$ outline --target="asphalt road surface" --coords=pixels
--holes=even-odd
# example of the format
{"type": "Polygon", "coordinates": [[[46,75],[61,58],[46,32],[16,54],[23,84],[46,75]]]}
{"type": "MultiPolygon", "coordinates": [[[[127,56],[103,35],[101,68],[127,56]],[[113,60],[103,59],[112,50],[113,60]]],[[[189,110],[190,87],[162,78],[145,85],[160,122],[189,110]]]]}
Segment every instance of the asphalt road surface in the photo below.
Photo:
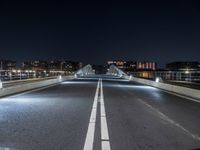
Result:
{"type": "Polygon", "coordinates": [[[200,103],[199,103],[169,94],[155,88],[124,80],[118,79],[107,80],[95,79],[85,79],[66,81],[59,85],[31,92],[0,99],[0,150],[190,150],[200,148],[200,103]]]}

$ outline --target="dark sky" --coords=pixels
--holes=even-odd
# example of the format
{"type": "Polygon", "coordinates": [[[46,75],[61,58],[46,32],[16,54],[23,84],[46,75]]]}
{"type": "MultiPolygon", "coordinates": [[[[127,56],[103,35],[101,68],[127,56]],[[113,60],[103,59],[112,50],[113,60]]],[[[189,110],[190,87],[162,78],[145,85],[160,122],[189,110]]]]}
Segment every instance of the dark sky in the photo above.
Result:
{"type": "Polygon", "coordinates": [[[200,61],[200,2],[191,0],[186,1],[182,0],[178,1],[145,1],[131,2],[123,0],[105,1],[98,1],[94,0],[88,1],[83,0],[77,1],[73,0],[69,1],[50,0],[46,1],[18,0],[7,0],[0,2],[0,57],[3,58],[15,59],[19,61],[34,59],[48,59],[61,58],[81,61],[85,63],[102,64],[108,60],[113,59],[157,61],[161,68],[166,63],[172,61],[179,61],[188,60],[200,61]]]}

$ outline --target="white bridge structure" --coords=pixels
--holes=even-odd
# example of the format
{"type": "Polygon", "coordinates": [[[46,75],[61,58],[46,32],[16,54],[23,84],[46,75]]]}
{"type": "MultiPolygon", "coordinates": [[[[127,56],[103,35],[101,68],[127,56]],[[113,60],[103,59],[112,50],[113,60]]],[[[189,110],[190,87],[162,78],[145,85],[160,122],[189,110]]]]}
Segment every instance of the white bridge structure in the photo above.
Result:
{"type": "Polygon", "coordinates": [[[77,71],[74,76],[77,77],[85,77],[93,75],[95,75],[95,71],[93,70],[91,65],[89,64],[85,66],[77,71]]]}
{"type": "Polygon", "coordinates": [[[113,76],[121,78],[128,78],[129,76],[124,72],[120,69],[115,66],[116,65],[111,65],[108,70],[107,75],[113,76]]]}

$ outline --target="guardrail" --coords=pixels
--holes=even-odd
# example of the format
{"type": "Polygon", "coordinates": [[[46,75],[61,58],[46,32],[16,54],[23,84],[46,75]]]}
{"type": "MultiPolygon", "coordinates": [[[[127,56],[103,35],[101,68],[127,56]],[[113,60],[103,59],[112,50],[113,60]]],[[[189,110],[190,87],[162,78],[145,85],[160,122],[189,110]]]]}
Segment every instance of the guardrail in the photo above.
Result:
{"type": "Polygon", "coordinates": [[[196,99],[199,101],[200,101],[200,90],[187,88],[188,87],[183,87],[174,85],[166,84],[167,83],[162,83],[158,81],[157,82],[155,81],[148,80],[134,77],[133,76],[130,80],[140,83],[155,87],[161,89],[172,92],[182,95],[196,99]]]}
{"type": "Polygon", "coordinates": [[[157,71],[159,70],[155,71],[147,70],[146,71],[142,70],[135,71],[127,73],[133,75],[133,76],[138,78],[155,79],[156,77],[160,77],[164,80],[181,81],[187,81],[200,82],[200,71],[198,70],[194,71],[196,70],[189,70],[185,69],[187,70],[177,71],[157,71]]]}
{"type": "Polygon", "coordinates": [[[30,79],[18,80],[4,81],[2,81],[2,84],[3,88],[16,85],[21,84],[29,83],[39,81],[47,80],[51,79],[55,79],[58,77],[56,76],[52,77],[48,77],[42,78],[34,78],[30,79]]]}
{"type": "Polygon", "coordinates": [[[58,76],[57,78],[53,79],[48,79],[40,81],[30,82],[25,83],[16,85],[3,88],[0,89],[0,97],[2,97],[18,93],[24,92],[30,90],[39,88],[51,85],[58,84],[65,80],[73,79],[73,76],[63,76],[65,77],[58,76]]]}

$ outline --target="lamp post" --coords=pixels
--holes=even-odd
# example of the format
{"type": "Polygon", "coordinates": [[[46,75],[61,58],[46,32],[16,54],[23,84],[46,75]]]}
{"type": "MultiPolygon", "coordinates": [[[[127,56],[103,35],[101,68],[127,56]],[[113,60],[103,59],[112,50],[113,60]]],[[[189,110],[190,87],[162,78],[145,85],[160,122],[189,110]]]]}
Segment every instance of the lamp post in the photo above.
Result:
{"type": "Polygon", "coordinates": [[[44,69],[45,78],[46,76],[47,71],[45,70],[44,69]]]}
{"type": "Polygon", "coordinates": [[[21,70],[18,70],[18,72],[20,76],[20,81],[22,79],[21,76],[21,70]]]}
{"type": "Polygon", "coordinates": [[[10,71],[9,74],[10,80],[12,80],[12,71],[10,71]]]}
{"type": "Polygon", "coordinates": [[[29,70],[26,70],[27,79],[29,79],[29,70]]]}
{"type": "Polygon", "coordinates": [[[185,72],[185,74],[188,76],[186,76],[190,82],[191,80],[191,72],[187,69],[185,72]]]}
{"type": "Polygon", "coordinates": [[[33,73],[33,77],[36,78],[36,71],[34,69],[33,73]]]}
{"type": "Polygon", "coordinates": [[[31,73],[34,71],[30,70],[29,71],[29,78],[33,78],[33,74],[31,73]]]}

